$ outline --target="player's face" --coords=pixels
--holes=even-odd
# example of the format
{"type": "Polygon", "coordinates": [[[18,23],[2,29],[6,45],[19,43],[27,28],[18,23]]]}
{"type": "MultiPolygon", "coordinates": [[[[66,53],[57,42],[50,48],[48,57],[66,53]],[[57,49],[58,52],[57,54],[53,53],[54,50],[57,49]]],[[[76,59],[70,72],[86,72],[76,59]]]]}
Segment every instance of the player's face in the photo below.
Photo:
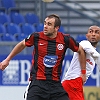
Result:
{"type": "Polygon", "coordinates": [[[100,40],[100,28],[97,26],[92,26],[88,29],[88,33],[86,35],[87,39],[90,41],[93,46],[95,46],[100,40]]]}
{"type": "Polygon", "coordinates": [[[53,18],[49,18],[47,17],[44,22],[44,30],[43,30],[45,35],[52,38],[56,37],[58,29],[58,27],[54,27],[55,25],[55,19],[53,18]]]}

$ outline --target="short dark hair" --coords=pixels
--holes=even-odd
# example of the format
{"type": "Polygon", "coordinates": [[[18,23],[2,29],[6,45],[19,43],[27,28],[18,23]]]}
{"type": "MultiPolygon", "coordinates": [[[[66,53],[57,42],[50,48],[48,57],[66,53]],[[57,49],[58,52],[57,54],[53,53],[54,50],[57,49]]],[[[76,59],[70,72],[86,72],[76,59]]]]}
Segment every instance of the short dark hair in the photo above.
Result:
{"type": "Polygon", "coordinates": [[[55,18],[55,23],[54,27],[59,26],[59,29],[61,25],[61,21],[59,16],[55,14],[52,14],[46,17],[51,18],[55,18]]]}

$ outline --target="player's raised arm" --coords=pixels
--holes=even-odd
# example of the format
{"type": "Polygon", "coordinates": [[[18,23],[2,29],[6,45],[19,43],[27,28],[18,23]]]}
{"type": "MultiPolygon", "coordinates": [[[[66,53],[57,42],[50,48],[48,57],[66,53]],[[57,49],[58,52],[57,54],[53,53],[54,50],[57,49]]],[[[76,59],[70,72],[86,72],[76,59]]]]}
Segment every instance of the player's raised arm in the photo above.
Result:
{"type": "Polygon", "coordinates": [[[19,42],[13,49],[9,55],[8,54],[7,58],[0,63],[0,69],[3,70],[8,66],[10,61],[13,57],[19,53],[26,47],[25,44],[25,40],[24,40],[20,42],[19,42]]]}

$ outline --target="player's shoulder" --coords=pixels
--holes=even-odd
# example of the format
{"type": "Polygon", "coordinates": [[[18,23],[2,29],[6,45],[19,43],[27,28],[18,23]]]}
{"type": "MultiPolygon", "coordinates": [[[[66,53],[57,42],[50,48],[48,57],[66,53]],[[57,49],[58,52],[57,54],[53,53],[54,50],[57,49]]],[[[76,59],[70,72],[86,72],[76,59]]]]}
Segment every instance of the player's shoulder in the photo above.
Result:
{"type": "Polygon", "coordinates": [[[67,34],[62,34],[64,37],[69,38],[73,38],[70,34],[66,33],[67,34]]]}
{"type": "Polygon", "coordinates": [[[32,34],[34,37],[38,37],[44,33],[42,32],[35,32],[32,34]]]}
{"type": "Polygon", "coordinates": [[[92,44],[87,40],[83,40],[79,43],[82,44],[80,43],[84,44],[82,43],[87,44],[92,44]]]}
{"type": "Polygon", "coordinates": [[[65,36],[70,36],[70,34],[65,34],[61,33],[65,36]]]}
{"type": "Polygon", "coordinates": [[[82,40],[79,44],[83,47],[87,48],[91,47],[91,43],[87,40],[82,40]]]}
{"type": "Polygon", "coordinates": [[[58,32],[58,35],[59,37],[68,38],[70,37],[70,34],[65,33],[67,34],[65,34],[61,32],[58,32]]]}
{"type": "Polygon", "coordinates": [[[64,34],[62,32],[62,35],[66,37],[70,37],[70,34],[66,34],[68,33],[64,34]]]}

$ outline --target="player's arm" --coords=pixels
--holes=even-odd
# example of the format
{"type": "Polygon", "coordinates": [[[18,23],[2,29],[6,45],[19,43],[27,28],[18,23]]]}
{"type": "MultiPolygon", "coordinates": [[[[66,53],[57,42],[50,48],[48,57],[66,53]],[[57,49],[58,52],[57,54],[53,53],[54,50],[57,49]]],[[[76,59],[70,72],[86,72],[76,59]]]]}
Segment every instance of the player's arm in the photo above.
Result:
{"type": "Polygon", "coordinates": [[[19,42],[13,49],[9,55],[8,54],[7,58],[0,63],[0,69],[3,70],[9,65],[9,61],[16,55],[22,51],[26,46],[25,44],[25,40],[24,40],[20,42],[19,42]]]}
{"type": "Polygon", "coordinates": [[[80,44],[79,47],[78,51],[77,51],[79,55],[79,59],[81,68],[81,76],[83,80],[83,84],[84,83],[86,82],[86,54],[84,50],[80,44]]]}
{"type": "MultiPolygon", "coordinates": [[[[70,40],[69,44],[69,48],[73,51],[78,53],[79,55],[79,60],[81,68],[82,75],[81,75],[84,83],[85,81],[86,83],[86,55],[83,48],[79,43],[75,41],[73,37],[70,36],[69,39],[70,40]]],[[[86,45],[86,44],[85,43],[85,45],[86,45]]]]}

